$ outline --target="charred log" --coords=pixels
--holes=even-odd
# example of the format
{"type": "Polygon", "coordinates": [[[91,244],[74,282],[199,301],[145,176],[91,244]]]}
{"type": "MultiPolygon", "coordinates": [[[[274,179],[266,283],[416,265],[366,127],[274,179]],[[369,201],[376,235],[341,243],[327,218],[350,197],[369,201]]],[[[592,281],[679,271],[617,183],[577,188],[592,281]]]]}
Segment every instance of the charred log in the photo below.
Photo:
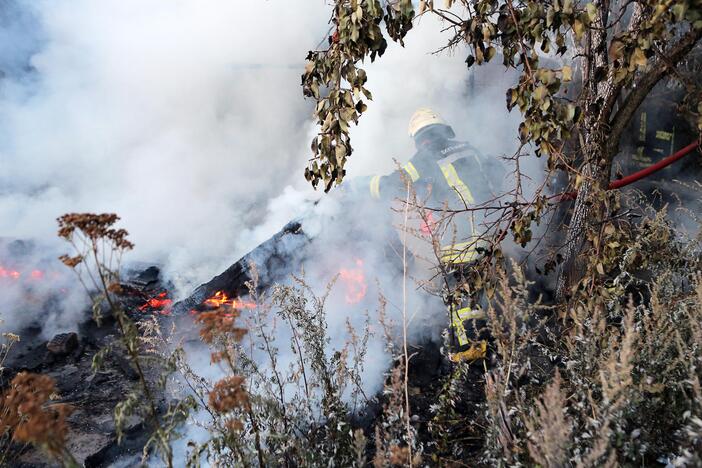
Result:
{"type": "Polygon", "coordinates": [[[219,291],[230,297],[241,297],[249,294],[248,282],[258,275],[258,289],[262,290],[273,283],[286,277],[295,270],[303,254],[304,248],[310,240],[303,230],[300,222],[294,221],[289,223],[279,232],[233,264],[222,273],[196,288],[189,297],[177,303],[173,307],[174,316],[185,313],[191,310],[197,310],[205,301],[219,291]],[[255,275],[251,268],[256,268],[255,275]]]}

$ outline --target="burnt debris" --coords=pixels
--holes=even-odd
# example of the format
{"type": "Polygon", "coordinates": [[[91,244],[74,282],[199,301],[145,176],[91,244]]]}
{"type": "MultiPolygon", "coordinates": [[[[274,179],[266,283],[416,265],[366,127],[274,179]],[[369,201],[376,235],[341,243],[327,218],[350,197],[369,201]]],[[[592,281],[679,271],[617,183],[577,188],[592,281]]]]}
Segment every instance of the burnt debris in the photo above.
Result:
{"type": "MultiPolygon", "coordinates": [[[[42,332],[42,324],[34,321],[17,332],[21,338],[10,350],[0,374],[0,390],[6,389],[13,377],[23,371],[45,374],[54,379],[58,393],[56,403],[66,403],[75,408],[67,420],[69,427],[66,447],[82,465],[88,467],[110,466],[114,461],[140,455],[149,434],[140,418],[133,418],[127,422],[122,443],[117,444],[114,422],[114,407],[138,385],[136,373],[125,351],[121,348],[115,321],[106,312],[100,325],[93,322],[92,311],[88,308],[73,331],[57,334],[47,341],[42,332]],[[111,350],[97,373],[92,370],[93,358],[98,351],[109,345],[111,350]]],[[[150,267],[127,272],[120,299],[128,314],[151,314],[152,310],[139,310],[146,298],[152,297],[157,291],[166,290],[169,285],[163,283],[158,267],[150,267]]],[[[32,447],[15,444],[8,459],[16,467],[45,467],[54,466],[45,455],[32,447]]],[[[146,368],[147,379],[158,379],[158,370],[146,368]]],[[[158,406],[165,408],[165,399],[159,395],[158,406]]],[[[44,308],[51,305],[51,301],[37,305],[44,308]]]]}

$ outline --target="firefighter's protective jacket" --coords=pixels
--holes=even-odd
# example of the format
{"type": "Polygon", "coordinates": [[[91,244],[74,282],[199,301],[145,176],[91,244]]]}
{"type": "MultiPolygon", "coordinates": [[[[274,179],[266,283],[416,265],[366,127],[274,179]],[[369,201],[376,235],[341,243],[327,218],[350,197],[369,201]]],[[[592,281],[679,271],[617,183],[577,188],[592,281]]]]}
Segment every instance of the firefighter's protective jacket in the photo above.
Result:
{"type": "MultiPolygon", "coordinates": [[[[495,196],[500,187],[504,174],[501,164],[494,158],[486,158],[468,142],[441,138],[427,141],[420,146],[416,154],[399,170],[385,176],[373,176],[367,182],[368,192],[373,199],[389,201],[406,197],[406,181],[410,179],[418,200],[424,201],[426,205],[435,208],[461,209],[481,204],[495,196]]],[[[482,218],[480,211],[460,218],[471,222],[462,222],[457,226],[458,231],[450,242],[442,241],[442,260],[451,263],[464,263],[472,261],[475,256],[475,242],[470,239],[476,237],[476,225],[482,218]]]]}

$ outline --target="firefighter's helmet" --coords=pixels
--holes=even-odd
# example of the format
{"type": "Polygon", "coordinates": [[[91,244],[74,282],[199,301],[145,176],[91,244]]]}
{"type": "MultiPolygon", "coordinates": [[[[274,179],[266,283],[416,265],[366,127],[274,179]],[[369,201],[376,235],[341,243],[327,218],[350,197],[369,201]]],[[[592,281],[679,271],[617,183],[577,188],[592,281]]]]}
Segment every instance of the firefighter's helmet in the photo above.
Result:
{"type": "Polygon", "coordinates": [[[408,135],[413,138],[416,137],[419,132],[431,126],[435,126],[437,125],[445,127],[449,129],[451,128],[438,113],[431,109],[426,107],[418,108],[410,119],[408,127],[408,135]]]}

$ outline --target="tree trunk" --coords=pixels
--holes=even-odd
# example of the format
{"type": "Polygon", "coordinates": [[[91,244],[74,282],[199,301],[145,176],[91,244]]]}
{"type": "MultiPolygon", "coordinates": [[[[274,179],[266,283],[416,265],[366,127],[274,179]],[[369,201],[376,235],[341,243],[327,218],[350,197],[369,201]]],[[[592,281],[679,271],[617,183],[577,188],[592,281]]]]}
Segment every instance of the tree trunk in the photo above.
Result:
{"type": "MultiPolygon", "coordinates": [[[[581,173],[583,181],[579,189],[571,221],[568,228],[562,264],[557,281],[556,296],[559,301],[565,298],[569,289],[581,276],[581,269],[577,257],[582,250],[586,233],[586,228],[604,220],[605,208],[603,197],[596,196],[608,187],[612,160],[618,151],[620,138],[636,110],[657,83],[664,77],[670,73],[672,68],[694,48],[702,36],[702,28],[698,29],[693,28],[684,35],[666,51],[665,57],[658,58],[637,80],[622,104],[615,109],[615,102],[620,93],[621,85],[614,85],[611,72],[607,79],[597,82],[592,71],[607,64],[607,56],[601,52],[606,49],[606,35],[600,29],[589,33],[589,47],[596,52],[587,53],[585,49],[587,59],[583,68],[583,82],[589,84],[586,88],[587,96],[585,102],[586,115],[583,128],[586,133],[584,152],[584,163],[581,173]],[[598,101],[606,104],[601,107],[592,105],[598,101]]],[[[636,10],[632,23],[638,26],[640,10],[636,10]]],[[[607,23],[606,16],[599,18],[597,23],[601,25],[607,23]]]]}
{"type": "Polygon", "coordinates": [[[582,181],[579,188],[572,217],[568,228],[564,253],[564,261],[561,267],[557,281],[556,296],[559,301],[563,299],[573,283],[580,278],[581,264],[576,260],[585,242],[586,227],[601,219],[604,213],[604,202],[598,195],[607,186],[613,154],[607,151],[609,113],[612,108],[600,104],[611,102],[610,97],[616,92],[611,71],[605,79],[596,79],[597,70],[608,66],[606,25],[608,21],[610,4],[609,0],[592,0],[599,13],[593,22],[593,28],[588,31],[586,44],[583,51],[586,58],[583,64],[583,79],[585,95],[584,105],[585,115],[583,128],[585,133],[584,160],[580,174],[582,181]]]}
{"type": "Polygon", "coordinates": [[[588,225],[592,225],[602,221],[605,215],[605,205],[601,195],[606,188],[608,183],[611,164],[611,156],[607,152],[607,142],[603,135],[599,134],[593,134],[591,141],[586,143],[585,156],[586,163],[582,166],[581,175],[583,179],[578,191],[572,216],[568,227],[561,268],[557,281],[556,296],[559,301],[565,299],[570,288],[582,275],[582,262],[578,261],[578,254],[583,250],[588,225]]]}

